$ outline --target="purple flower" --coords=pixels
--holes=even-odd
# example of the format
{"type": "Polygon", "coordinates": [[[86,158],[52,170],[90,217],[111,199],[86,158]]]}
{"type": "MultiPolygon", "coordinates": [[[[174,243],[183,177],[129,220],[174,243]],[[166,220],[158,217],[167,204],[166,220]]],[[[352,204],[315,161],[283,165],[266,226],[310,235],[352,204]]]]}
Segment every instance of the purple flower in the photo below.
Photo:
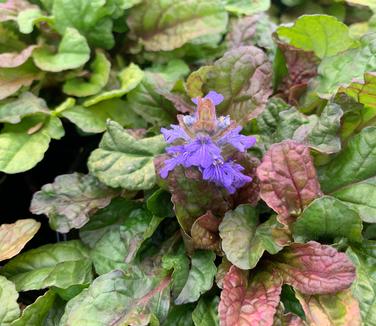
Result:
{"type": "Polygon", "coordinates": [[[220,161],[222,160],[217,160],[210,166],[203,170],[203,179],[215,183],[216,185],[224,187],[230,194],[235,193],[236,189],[241,187],[252,180],[252,178],[241,173],[244,169],[242,166],[232,161],[226,162],[220,161]]]}
{"type": "Polygon", "coordinates": [[[240,126],[230,131],[223,136],[217,141],[220,146],[225,144],[229,144],[241,152],[245,152],[248,148],[252,147],[256,142],[256,138],[251,136],[247,136],[241,135],[239,132],[243,129],[240,126]]]}
{"type": "Polygon", "coordinates": [[[194,141],[185,145],[185,149],[189,154],[186,161],[183,165],[186,167],[195,166],[205,168],[212,164],[215,159],[221,158],[221,149],[216,145],[213,142],[209,136],[198,136],[194,141]]]}
{"type": "MultiPolygon", "coordinates": [[[[204,98],[205,99],[209,99],[214,103],[212,104],[216,105],[220,104],[223,100],[224,99],[223,95],[218,93],[214,91],[210,91],[204,98]]],[[[192,100],[193,104],[194,102],[197,106],[198,102],[198,98],[193,98],[192,100]]]]}
{"type": "Polygon", "coordinates": [[[170,125],[172,129],[161,128],[161,132],[163,135],[167,143],[171,143],[175,141],[176,140],[181,139],[187,141],[188,141],[191,139],[183,129],[178,125],[172,125],[174,124],[170,125]]]}

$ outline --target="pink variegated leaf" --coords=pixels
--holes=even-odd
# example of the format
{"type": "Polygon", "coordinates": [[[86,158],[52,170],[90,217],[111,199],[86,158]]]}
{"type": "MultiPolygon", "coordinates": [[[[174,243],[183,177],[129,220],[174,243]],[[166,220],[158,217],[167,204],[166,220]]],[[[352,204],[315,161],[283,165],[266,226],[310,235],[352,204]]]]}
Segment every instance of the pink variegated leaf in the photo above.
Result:
{"type": "Polygon", "coordinates": [[[234,266],[232,266],[226,275],[223,281],[223,289],[221,295],[221,300],[219,306],[220,326],[249,326],[260,325],[264,326],[273,325],[273,320],[280,300],[280,296],[282,285],[282,280],[277,272],[258,272],[248,284],[247,273],[234,266]]]}
{"type": "Polygon", "coordinates": [[[306,206],[312,201],[322,195],[316,172],[308,147],[294,141],[288,140],[272,145],[265,155],[261,164],[257,169],[257,175],[260,181],[260,196],[273,210],[279,214],[278,218],[281,223],[288,224],[294,221],[296,217],[300,215],[306,206]]]}
{"type": "Polygon", "coordinates": [[[16,52],[12,52],[4,53],[0,54],[0,67],[3,68],[12,68],[20,66],[28,60],[32,54],[33,50],[38,46],[36,45],[30,45],[18,53],[16,52]]]}
{"type": "Polygon", "coordinates": [[[289,247],[285,248],[280,254],[273,256],[273,264],[282,276],[285,283],[292,286],[304,294],[331,294],[346,289],[350,287],[355,278],[355,268],[347,256],[328,245],[322,245],[313,241],[303,244],[293,244],[289,247]]]}

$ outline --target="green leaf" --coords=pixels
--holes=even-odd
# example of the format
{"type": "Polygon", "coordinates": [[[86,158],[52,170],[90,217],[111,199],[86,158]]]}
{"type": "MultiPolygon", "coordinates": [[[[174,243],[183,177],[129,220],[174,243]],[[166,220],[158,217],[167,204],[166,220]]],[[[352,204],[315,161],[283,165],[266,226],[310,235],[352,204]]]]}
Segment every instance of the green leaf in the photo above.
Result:
{"type": "Polygon", "coordinates": [[[324,196],[315,200],[306,208],[302,214],[293,225],[293,235],[296,242],[306,242],[310,240],[314,240],[327,243],[330,240],[335,242],[342,238],[347,239],[352,242],[362,242],[362,222],[357,212],[353,210],[336,198],[328,196],[324,196]]]}
{"type": "Polygon", "coordinates": [[[159,189],[156,191],[147,199],[146,204],[149,211],[154,215],[160,217],[173,217],[174,213],[172,204],[171,199],[171,194],[163,189],[159,189]]]}
{"type": "Polygon", "coordinates": [[[233,264],[242,269],[253,269],[256,265],[266,249],[271,254],[275,254],[282,249],[275,242],[272,236],[272,228],[279,223],[272,219],[258,226],[259,222],[255,208],[250,205],[240,205],[233,211],[228,211],[219,227],[220,235],[222,239],[222,248],[226,255],[226,258],[233,264]]]}
{"type": "Polygon", "coordinates": [[[92,133],[100,133],[106,131],[106,123],[108,119],[115,121],[121,125],[130,128],[146,128],[146,122],[134,112],[127,102],[120,99],[115,98],[109,100],[103,101],[88,107],[77,105],[65,110],[61,114],[61,116],[66,118],[76,125],[85,132],[92,133]]]}
{"type": "Polygon", "coordinates": [[[368,71],[374,71],[376,68],[376,64],[373,59],[376,53],[376,33],[371,33],[366,35],[360,40],[361,43],[360,47],[354,49],[352,48],[333,56],[324,58],[318,68],[318,76],[313,81],[310,89],[318,94],[321,98],[329,98],[336,93],[339,87],[348,85],[354,80],[363,81],[364,73],[368,71]]]}
{"type": "Polygon", "coordinates": [[[376,157],[376,127],[367,127],[349,141],[346,148],[328,164],[318,170],[321,187],[325,193],[331,193],[342,189],[343,187],[350,188],[353,184],[358,183],[372,177],[376,176],[376,165],[374,164],[376,157]]]}
{"type": "Polygon", "coordinates": [[[359,302],[362,319],[364,325],[376,325],[376,241],[364,241],[361,246],[353,246],[346,251],[348,255],[356,267],[356,272],[357,276],[352,286],[352,290],[355,297],[359,302]]]}
{"type": "Polygon", "coordinates": [[[44,15],[39,8],[35,8],[37,9],[29,9],[21,11],[18,15],[16,20],[19,28],[19,31],[24,34],[29,34],[33,31],[34,25],[35,25],[41,22],[46,22],[51,25],[53,25],[54,21],[53,17],[49,17],[44,15]]]}
{"type": "Polygon", "coordinates": [[[349,48],[354,45],[354,40],[349,35],[349,30],[347,26],[332,16],[324,15],[305,15],[298,18],[293,25],[279,26],[276,31],[279,38],[283,41],[297,48],[307,51],[313,51],[319,58],[330,57],[349,48]]]}
{"type": "Polygon", "coordinates": [[[193,304],[188,304],[184,305],[172,306],[167,317],[167,318],[163,324],[162,322],[162,326],[178,325],[181,326],[194,326],[192,318],[192,313],[194,306],[193,304]]]}
{"type": "Polygon", "coordinates": [[[13,321],[10,325],[13,326],[20,326],[39,325],[43,325],[44,321],[48,314],[54,303],[56,294],[52,290],[48,290],[43,296],[38,297],[34,303],[26,307],[22,312],[21,317],[13,321]]]}
{"type": "Polygon", "coordinates": [[[55,0],[53,3],[52,13],[55,19],[55,26],[59,33],[64,34],[68,28],[74,28],[80,32],[88,41],[91,45],[102,48],[109,49],[113,47],[115,42],[112,33],[113,22],[109,16],[111,13],[108,7],[106,9],[106,1],[102,0],[78,0],[73,2],[69,0],[55,0]],[[85,16],[85,20],[81,18],[85,16]]]}
{"type": "Polygon", "coordinates": [[[80,237],[84,243],[86,245],[91,248],[94,248],[96,244],[101,238],[105,234],[115,228],[123,224],[125,219],[127,218],[132,211],[137,209],[142,208],[142,204],[138,202],[131,201],[124,198],[119,197],[112,200],[111,204],[104,208],[100,210],[91,217],[89,222],[82,228],[80,230],[80,237]]]}
{"type": "Polygon", "coordinates": [[[84,37],[76,30],[72,28],[67,28],[59,45],[56,53],[51,52],[45,47],[35,49],[33,53],[33,58],[35,63],[41,70],[53,72],[59,72],[65,70],[78,68],[85,64],[89,60],[90,54],[90,49],[84,37]]]}
{"type": "Polygon", "coordinates": [[[123,217],[123,221],[118,224],[110,226],[101,236],[95,244],[91,252],[91,254],[94,264],[97,273],[101,275],[116,269],[120,269],[127,270],[134,259],[143,242],[153,234],[161,220],[160,218],[153,217],[147,210],[139,208],[132,211],[127,215],[123,217]]]}
{"type": "Polygon", "coordinates": [[[176,119],[176,108],[162,95],[158,89],[165,91],[169,90],[164,80],[157,74],[147,72],[144,77],[141,83],[127,95],[127,102],[129,107],[130,107],[147,122],[156,126],[164,126],[174,122],[176,119]]]}
{"type": "Polygon", "coordinates": [[[237,15],[252,15],[256,13],[268,10],[270,6],[270,0],[259,0],[255,1],[239,0],[224,0],[225,8],[228,11],[237,15]]]}
{"type": "Polygon", "coordinates": [[[62,288],[67,288],[72,285],[90,283],[92,279],[92,268],[87,249],[77,240],[62,242],[55,244],[48,244],[35,249],[30,250],[19,255],[6,264],[0,271],[0,273],[14,282],[18,291],[25,291],[43,289],[50,286],[54,286],[62,288]]]}
{"type": "Polygon", "coordinates": [[[189,41],[201,36],[214,34],[224,32],[227,24],[228,17],[220,0],[208,0],[203,2],[199,0],[193,0],[189,2],[170,0],[165,1],[157,0],[146,0],[131,9],[127,21],[130,28],[132,37],[136,38],[149,51],[169,51],[180,47],[189,41]]]}
{"type": "Polygon", "coordinates": [[[3,102],[0,106],[0,122],[3,122],[15,124],[20,122],[23,117],[37,113],[42,113],[47,115],[51,113],[48,109],[44,100],[35,96],[34,94],[27,92],[20,94],[20,97],[13,101],[3,102]]]}
{"type": "Polygon", "coordinates": [[[172,279],[172,293],[174,297],[177,297],[184,287],[187,281],[189,273],[189,260],[185,253],[185,249],[184,246],[180,246],[176,253],[164,255],[162,258],[162,267],[166,270],[173,270],[171,275],[172,279]]]}
{"type": "Polygon", "coordinates": [[[15,93],[22,87],[27,87],[31,85],[33,81],[41,78],[41,75],[39,71],[34,65],[30,59],[20,66],[13,68],[0,68],[0,100],[1,100],[15,93]]]}
{"type": "Polygon", "coordinates": [[[339,199],[347,205],[353,209],[357,211],[363,221],[370,223],[376,223],[376,177],[371,177],[371,178],[343,187],[336,191],[332,193],[333,196],[339,199]]]}
{"type": "Polygon", "coordinates": [[[28,241],[32,239],[33,237],[38,231],[41,225],[42,224],[32,219],[22,219],[10,224],[2,224],[0,227],[0,261],[6,260],[11,258],[16,255],[21,251],[28,241]]]}
{"type": "Polygon", "coordinates": [[[85,290],[68,302],[65,312],[60,322],[59,326],[78,325],[89,325],[93,326],[114,325],[132,325],[131,318],[144,317],[144,323],[134,323],[137,325],[147,325],[150,319],[150,314],[158,304],[155,300],[159,297],[160,292],[168,285],[164,279],[155,287],[156,280],[147,276],[138,270],[134,270],[133,273],[125,273],[121,271],[115,271],[102,275],[95,279],[89,288],[85,290]]]}
{"type": "Polygon", "coordinates": [[[262,112],[266,104],[268,98],[272,92],[272,70],[271,65],[263,51],[253,46],[244,46],[227,51],[223,57],[214,63],[214,68],[208,72],[205,88],[206,92],[210,90],[214,90],[223,95],[225,100],[217,107],[217,115],[230,115],[232,119],[237,121],[238,123],[243,124],[256,117],[262,112]]]}
{"type": "Polygon", "coordinates": [[[197,251],[192,255],[191,267],[186,284],[179,295],[175,301],[176,304],[183,304],[197,301],[203,293],[211,289],[215,275],[217,271],[214,261],[216,256],[213,252],[209,251],[197,251]]]}
{"type": "Polygon", "coordinates": [[[76,78],[67,80],[63,86],[63,92],[69,95],[83,97],[96,94],[107,84],[110,74],[111,63],[110,63],[103,52],[97,51],[95,59],[91,64],[90,67],[92,71],[88,80],[81,78],[76,78]]]}
{"type": "Polygon", "coordinates": [[[19,306],[17,302],[18,294],[13,283],[2,276],[0,276],[0,299],[1,303],[0,308],[0,321],[1,325],[5,326],[9,326],[13,320],[17,319],[20,314],[20,310],[19,306]]]}
{"type": "Polygon", "coordinates": [[[144,74],[142,70],[135,64],[131,63],[130,65],[119,72],[118,77],[120,84],[120,88],[103,92],[85,101],[83,104],[86,107],[88,107],[105,100],[121,97],[132,90],[142,81],[144,74]]]}
{"type": "Polygon", "coordinates": [[[135,139],[128,133],[117,123],[110,120],[107,124],[107,131],[104,135],[98,149],[94,150],[91,154],[88,161],[88,166],[91,173],[104,183],[112,187],[121,187],[130,190],[139,190],[152,188],[156,179],[153,162],[154,156],[163,152],[165,147],[165,143],[161,135],[139,140],[135,139]]]}
{"type": "Polygon", "coordinates": [[[94,177],[90,175],[85,175],[76,173],[57,176],[53,183],[44,185],[41,190],[35,193],[32,200],[30,210],[34,214],[40,215],[45,214],[49,219],[49,223],[52,229],[62,233],[67,233],[73,228],[80,228],[89,221],[90,215],[94,214],[97,210],[106,206],[110,203],[112,197],[116,196],[118,192],[102,184],[94,177]]]}
{"type": "Polygon", "coordinates": [[[22,122],[15,125],[6,124],[0,135],[0,171],[7,173],[17,173],[29,170],[42,160],[45,152],[47,151],[51,138],[58,139],[64,135],[64,130],[60,120],[55,117],[47,117],[33,116],[22,119],[22,122]]]}
{"type": "Polygon", "coordinates": [[[215,326],[219,325],[218,307],[219,301],[219,297],[208,298],[203,297],[199,301],[197,305],[192,314],[192,318],[194,322],[195,326],[215,326]]]}

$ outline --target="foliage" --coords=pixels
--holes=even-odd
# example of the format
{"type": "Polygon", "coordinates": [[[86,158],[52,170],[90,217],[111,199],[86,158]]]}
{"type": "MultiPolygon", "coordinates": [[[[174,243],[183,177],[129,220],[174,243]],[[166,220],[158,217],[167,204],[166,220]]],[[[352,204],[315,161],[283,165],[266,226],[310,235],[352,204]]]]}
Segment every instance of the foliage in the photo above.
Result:
{"type": "Polygon", "coordinates": [[[0,0],[0,181],[14,174],[27,180],[68,136],[74,141],[94,140],[60,175],[54,175],[39,190],[32,186],[32,200],[12,192],[15,201],[26,200],[31,214],[0,223],[0,324],[6,326],[34,325],[38,326],[173,325],[201,326],[280,325],[376,325],[376,60],[376,1],[306,0],[254,1],[236,0],[0,0]],[[55,242],[44,235],[48,227],[64,240],[55,242]]]}

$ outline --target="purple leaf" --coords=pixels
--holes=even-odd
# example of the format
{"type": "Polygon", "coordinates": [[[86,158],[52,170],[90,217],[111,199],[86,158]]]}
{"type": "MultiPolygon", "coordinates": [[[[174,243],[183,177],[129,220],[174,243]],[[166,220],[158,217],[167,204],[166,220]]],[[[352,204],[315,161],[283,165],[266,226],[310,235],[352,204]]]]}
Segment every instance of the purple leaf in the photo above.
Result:
{"type": "Polygon", "coordinates": [[[273,144],[266,153],[261,164],[257,169],[257,175],[260,181],[260,196],[274,211],[278,213],[280,222],[286,224],[293,222],[297,216],[299,216],[307,205],[316,198],[322,195],[313,162],[307,147],[294,141],[288,140],[277,144],[273,144]]]}
{"type": "Polygon", "coordinates": [[[338,252],[333,247],[326,245],[322,245],[313,241],[303,244],[293,244],[289,247],[285,248],[280,254],[274,256],[273,264],[282,276],[285,283],[292,286],[304,294],[329,294],[346,289],[351,285],[355,278],[355,268],[347,256],[343,253],[338,252]]]}
{"type": "Polygon", "coordinates": [[[223,282],[223,289],[221,295],[221,300],[219,306],[220,326],[251,326],[258,325],[269,326],[273,325],[273,321],[276,310],[280,300],[280,296],[282,285],[282,280],[277,273],[263,272],[258,272],[247,285],[247,274],[243,271],[234,266],[232,266],[226,275],[223,282]]]}

